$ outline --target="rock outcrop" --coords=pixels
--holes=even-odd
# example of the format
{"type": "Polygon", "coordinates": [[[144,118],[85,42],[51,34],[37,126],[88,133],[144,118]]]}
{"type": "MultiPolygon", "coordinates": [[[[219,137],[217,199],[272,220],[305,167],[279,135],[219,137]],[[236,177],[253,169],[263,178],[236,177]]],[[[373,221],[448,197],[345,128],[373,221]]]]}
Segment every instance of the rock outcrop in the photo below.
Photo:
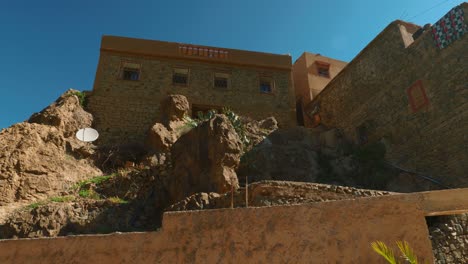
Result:
{"type": "Polygon", "coordinates": [[[155,151],[160,152],[168,152],[173,143],[177,140],[177,135],[173,132],[168,130],[163,124],[159,123],[155,123],[152,127],[148,133],[146,143],[149,147],[155,151]]]}
{"type": "Polygon", "coordinates": [[[173,168],[171,183],[168,187],[173,202],[183,199],[189,195],[199,192],[209,192],[224,193],[238,187],[238,183],[237,176],[235,171],[239,163],[242,149],[242,142],[227,117],[223,115],[215,115],[213,118],[201,124],[179,138],[176,143],[172,146],[171,153],[173,168]]]}
{"type": "Polygon", "coordinates": [[[0,205],[23,200],[31,201],[43,198],[66,188],[77,181],[101,174],[102,172],[87,159],[83,158],[84,149],[91,151],[88,144],[79,141],[73,136],[78,128],[89,126],[92,121],[92,117],[81,108],[78,98],[72,94],[76,91],[69,90],[54,103],[39,113],[34,114],[30,119],[31,123],[18,123],[0,132],[0,205]]]}
{"type": "Polygon", "coordinates": [[[52,126],[56,127],[66,138],[73,137],[78,130],[85,127],[89,127],[92,125],[93,119],[92,115],[84,110],[80,103],[79,99],[76,94],[80,92],[78,91],[70,89],[63,94],[53,103],[38,113],[34,113],[29,119],[28,122],[52,126]]]}
{"type": "Polygon", "coordinates": [[[188,115],[190,110],[189,103],[186,97],[182,95],[170,95],[161,102],[160,108],[162,123],[155,123],[148,132],[146,140],[146,144],[152,151],[159,152],[166,152],[170,151],[170,148],[174,143],[186,130],[187,126],[184,119],[188,115]]]}
{"type": "Polygon", "coordinates": [[[182,95],[169,95],[166,99],[161,102],[161,107],[160,107],[162,119],[162,123],[171,130],[177,129],[181,124],[184,117],[189,114],[190,109],[190,105],[186,97],[182,95]]]}

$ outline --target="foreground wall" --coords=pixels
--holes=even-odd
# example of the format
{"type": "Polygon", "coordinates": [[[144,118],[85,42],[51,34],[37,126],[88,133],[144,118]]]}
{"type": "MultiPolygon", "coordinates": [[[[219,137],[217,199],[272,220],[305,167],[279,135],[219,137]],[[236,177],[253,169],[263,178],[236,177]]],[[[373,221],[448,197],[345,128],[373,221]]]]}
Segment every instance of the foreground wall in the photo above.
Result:
{"type": "MultiPolygon", "coordinates": [[[[431,244],[424,216],[427,206],[421,206],[418,201],[425,200],[423,196],[414,199],[407,195],[394,196],[378,197],[303,205],[239,209],[231,209],[170,213],[164,215],[163,228],[160,232],[67,237],[48,239],[38,239],[10,240],[0,241],[0,263],[238,263],[387,263],[370,248],[371,241],[381,240],[392,246],[396,240],[407,240],[421,258],[432,262],[431,244]]],[[[440,206],[445,207],[443,201],[440,206]]]]}
{"type": "MultiPolygon", "coordinates": [[[[442,49],[437,47],[432,32],[433,28],[428,28],[419,38],[413,39],[413,35],[420,27],[401,21],[395,21],[374,39],[315,99],[308,107],[307,111],[317,114],[325,126],[339,128],[346,137],[358,143],[381,141],[387,146],[387,160],[403,168],[431,176],[449,186],[468,186],[468,178],[465,174],[468,170],[468,138],[465,134],[468,130],[468,78],[467,74],[468,64],[468,33],[442,49]]],[[[468,21],[468,3],[460,5],[464,11],[465,29],[468,21]]]]}

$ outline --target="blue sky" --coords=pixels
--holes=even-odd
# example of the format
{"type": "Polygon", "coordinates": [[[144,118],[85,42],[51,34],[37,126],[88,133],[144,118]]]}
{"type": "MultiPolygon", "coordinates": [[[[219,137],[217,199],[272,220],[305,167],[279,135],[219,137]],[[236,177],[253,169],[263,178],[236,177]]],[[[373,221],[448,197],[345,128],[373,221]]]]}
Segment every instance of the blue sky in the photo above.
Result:
{"type": "Polygon", "coordinates": [[[115,35],[232,48],[292,55],[294,61],[304,50],[342,60],[349,61],[394,19],[401,19],[419,24],[434,23],[454,6],[461,4],[461,0],[290,0],[205,0],[167,1],[153,0],[111,1],[103,0],[57,1],[47,0],[35,1],[16,0],[3,2],[0,11],[0,59],[0,129],[28,119],[30,115],[43,109],[69,88],[92,90],[99,53],[101,35],[115,35]]]}

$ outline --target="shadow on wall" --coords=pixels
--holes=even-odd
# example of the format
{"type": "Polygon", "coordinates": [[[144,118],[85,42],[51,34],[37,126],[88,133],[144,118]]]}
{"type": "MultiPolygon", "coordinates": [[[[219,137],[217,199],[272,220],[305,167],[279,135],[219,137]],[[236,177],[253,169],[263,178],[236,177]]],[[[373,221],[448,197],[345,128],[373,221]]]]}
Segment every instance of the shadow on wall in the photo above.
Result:
{"type": "Polygon", "coordinates": [[[386,150],[385,145],[380,142],[357,145],[348,141],[342,137],[338,130],[334,129],[326,131],[301,127],[286,129],[279,129],[266,136],[261,142],[249,150],[242,156],[240,165],[237,172],[240,184],[245,184],[245,177],[248,177],[249,182],[255,182],[265,180],[276,180],[323,183],[361,188],[402,192],[410,192],[443,189],[444,187],[416,174],[408,172],[392,166],[384,160],[386,150]]]}

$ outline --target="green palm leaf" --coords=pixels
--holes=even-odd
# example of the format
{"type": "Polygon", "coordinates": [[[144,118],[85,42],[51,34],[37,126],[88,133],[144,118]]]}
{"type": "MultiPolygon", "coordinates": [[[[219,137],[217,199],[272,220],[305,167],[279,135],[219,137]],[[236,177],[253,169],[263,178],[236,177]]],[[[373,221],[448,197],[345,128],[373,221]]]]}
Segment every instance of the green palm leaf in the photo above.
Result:
{"type": "Polygon", "coordinates": [[[407,241],[397,241],[396,243],[399,249],[403,255],[403,258],[409,263],[413,264],[417,264],[418,262],[417,257],[414,252],[410,247],[407,241]]]}
{"type": "Polygon", "coordinates": [[[371,243],[371,246],[374,251],[386,259],[389,263],[394,264],[398,264],[393,252],[384,242],[380,241],[376,241],[371,243]]]}

